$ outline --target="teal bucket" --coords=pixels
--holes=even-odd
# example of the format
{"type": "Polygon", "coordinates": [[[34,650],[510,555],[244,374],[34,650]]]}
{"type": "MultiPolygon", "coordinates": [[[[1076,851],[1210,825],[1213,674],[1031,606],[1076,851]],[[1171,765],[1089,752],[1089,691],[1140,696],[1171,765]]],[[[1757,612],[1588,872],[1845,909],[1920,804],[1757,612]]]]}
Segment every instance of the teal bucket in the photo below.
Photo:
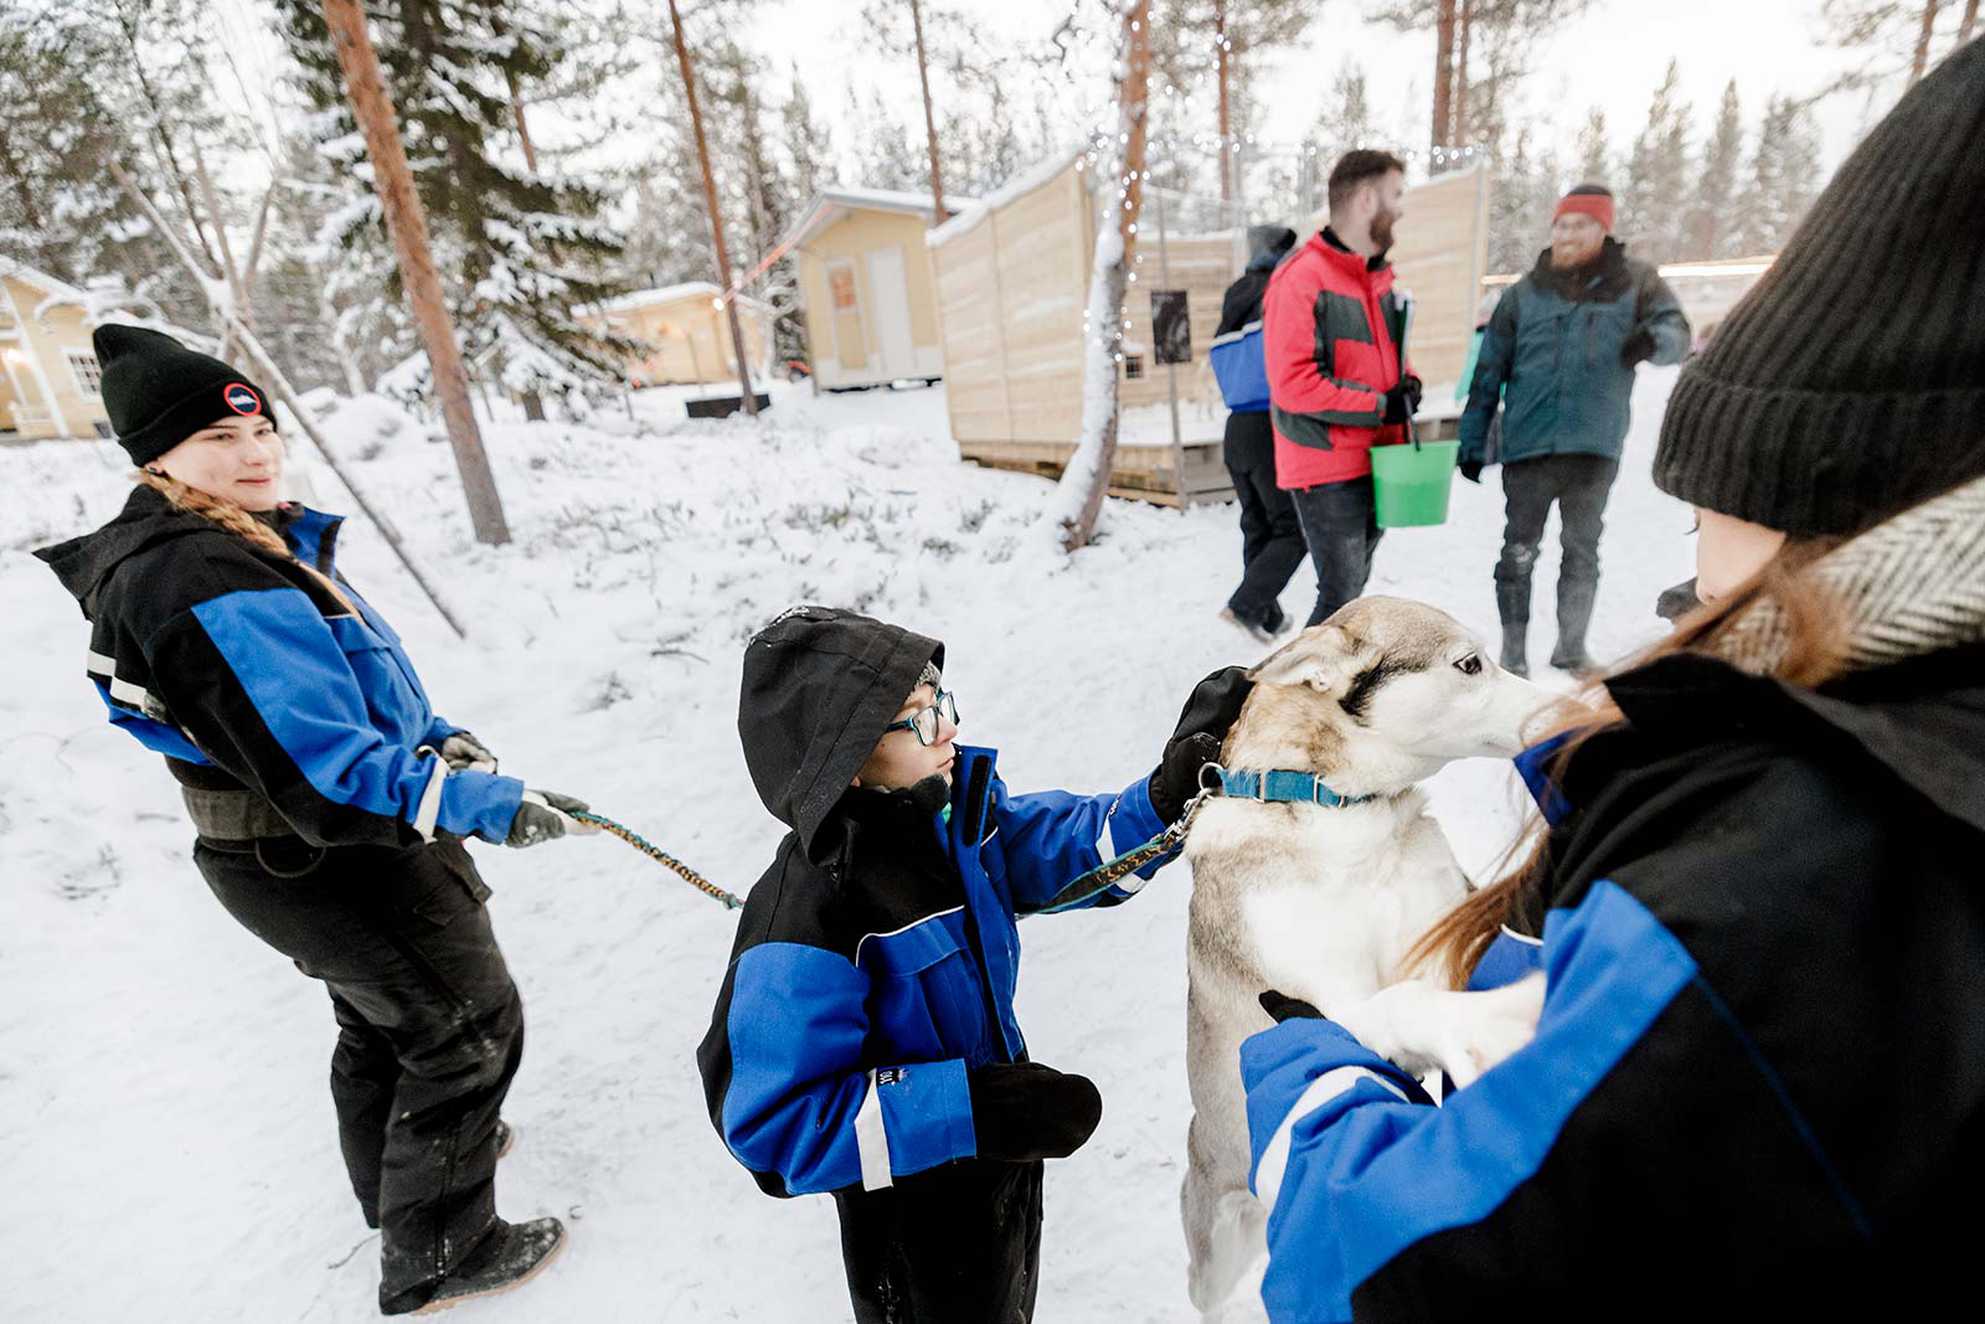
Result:
{"type": "Polygon", "coordinates": [[[1381,528],[1438,526],[1447,520],[1452,476],[1458,462],[1459,441],[1415,442],[1373,447],[1371,453],[1375,492],[1376,520],[1381,528]]]}

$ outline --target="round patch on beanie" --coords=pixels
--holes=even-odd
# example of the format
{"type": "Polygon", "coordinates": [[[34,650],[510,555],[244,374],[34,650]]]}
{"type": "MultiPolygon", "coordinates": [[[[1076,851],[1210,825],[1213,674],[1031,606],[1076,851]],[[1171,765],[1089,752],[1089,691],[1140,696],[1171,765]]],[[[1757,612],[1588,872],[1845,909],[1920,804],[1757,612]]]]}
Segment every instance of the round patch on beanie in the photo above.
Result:
{"type": "Polygon", "coordinates": [[[235,382],[227,385],[223,392],[224,401],[231,410],[240,415],[249,416],[261,414],[263,410],[262,400],[256,391],[245,383],[235,382]]]}

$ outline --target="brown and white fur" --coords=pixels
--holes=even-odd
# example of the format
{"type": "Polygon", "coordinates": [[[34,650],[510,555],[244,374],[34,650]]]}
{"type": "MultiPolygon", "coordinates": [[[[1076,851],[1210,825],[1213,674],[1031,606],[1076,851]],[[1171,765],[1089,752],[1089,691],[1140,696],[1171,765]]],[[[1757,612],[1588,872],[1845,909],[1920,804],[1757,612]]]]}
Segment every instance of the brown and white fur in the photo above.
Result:
{"type": "Polygon", "coordinates": [[[1184,851],[1194,873],[1189,925],[1187,1059],[1193,1110],[1182,1199],[1192,1302],[1210,1318],[1259,1318],[1258,1284],[1265,1261],[1266,1212],[1247,1189],[1250,1152],[1238,1058],[1242,1040],[1272,1023],[1256,999],[1267,988],[1308,1001],[1382,1055],[1419,1075],[1441,1066],[1462,1086],[1531,1038],[1542,1002],[1541,978],[1490,993],[1459,993],[1410,976],[1403,959],[1414,941],[1466,894],[1468,883],[1416,785],[1456,758],[1515,755],[1523,746],[1525,725],[1553,701],[1550,693],[1501,669],[1461,623],[1433,607],[1398,599],[1366,596],[1299,635],[1254,670],[1256,686],[1224,744],[1222,764],[1231,769],[1313,771],[1340,795],[1376,797],[1365,803],[1332,808],[1214,797],[1201,808],[1184,851]]]}

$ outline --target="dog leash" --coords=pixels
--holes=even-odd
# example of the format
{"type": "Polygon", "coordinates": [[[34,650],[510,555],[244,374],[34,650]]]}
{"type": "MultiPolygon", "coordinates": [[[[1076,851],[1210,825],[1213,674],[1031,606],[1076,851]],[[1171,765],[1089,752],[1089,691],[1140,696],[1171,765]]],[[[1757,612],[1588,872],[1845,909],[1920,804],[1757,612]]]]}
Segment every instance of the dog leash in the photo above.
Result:
{"type": "Polygon", "coordinates": [[[679,875],[692,886],[732,910],[741,908],[744,903],[742,899],[716,885],[698,872],[652,844],[639,834],[615,821],[598,814],[582,811],[569,814],[572,818],[595,827],[626,842],[679,875]]]}

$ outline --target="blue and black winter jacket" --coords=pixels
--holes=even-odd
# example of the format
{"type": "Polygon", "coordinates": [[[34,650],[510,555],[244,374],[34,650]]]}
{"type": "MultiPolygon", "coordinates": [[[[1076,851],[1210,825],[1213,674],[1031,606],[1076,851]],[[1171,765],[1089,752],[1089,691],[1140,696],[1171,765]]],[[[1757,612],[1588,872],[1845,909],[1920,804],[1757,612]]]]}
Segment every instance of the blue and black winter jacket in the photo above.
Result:
{"type": "MultiPolygon", "coordinates": [[[[967,1071],[982,1065],[1025,1060],[1026,1046],[1012,1008],[1021,951],[1016,917],[1041,908],[1073,878],[1162,831],[1143,780],[1114,795],[1010,794],[996,773],[994,750],[960,746],[948,787],[936,776],[906,791],[851,790],[849,786],[928,661],[943,659],[940,643],[848,612],[799,607],[755,637],[747,650],[739,725],[748,765],[767,808],[793,828],[747,901],[710,1027],[698,1053],[711,1119],[727,1146],[767,1193],[784,1197],[856,1187],[872,1189],[976,1153],[967,1071]]],[[[1121,903],[1134,889],[1117,886],[1095,903],[1121,903]]]]}
{"type": "Polygon", "coordinates": [[[1673,656],[1608,682],[1626,721],[1585,740],[1541,799],[1550,828],[1547,876],[1475,969],[1477,988],[1544,970],[1547,994],[1531,1044],[1435,1107],[1411,1079],[1328,1020],[1291,1020],[1246,1041],[1242,1054],[1256,1193],[1270,1207],[1264,1300],[1277,1324],[1370,1320],[1629,1318],[1890,1318],[1912,1313],[1905,1302],[1967,1290],[1975,1257],[1976,1193],[1985,1179],[1985,730],[1985,650],[1973,645],[1886,667],[1813,691],[1743,674],[1707,657],[1673,656]]]}
{"type": "Polygon", "coordinates": [[[334,554],[341,520],[292,504],[270,518],[296,558],[337,583],[354,612],[302,568],[139,486],[116,519],[93,533],[38,552],[78,600],[92,628],[87,667],[113,722],[165,757],[174,776],[185,785],[210,790],[253,790],[269,800],[297,834],[314,845],[411,845],[443,833],[504,841],[524,790],[516,779],[470,770],[451,772],[434,750],[455,728],[435,714],[395,631],[336,572],[334,554]]]}
{"type": "Polygon", "coordinates": [[[1691,330],[1675,294],[1652,266],[1628,258],[1623,246],[1608,237],[1596,262],[1574,271],[1557,271],[1546,248],[1533,269],[1502,294],[1475,353],[1460,430],[1462,462],[1509,463],[1555,454],[1588,454],[1618,460],[1628,431],[1635,366],[1622,361],[1622,350],[1637,333],[1648,337],[1650,361],[1662,365],[1680,363],[1689,349],[1691,330]],[[1500,454],[1488,455],[1489,426],[1501,406],[1500,454]]]}

